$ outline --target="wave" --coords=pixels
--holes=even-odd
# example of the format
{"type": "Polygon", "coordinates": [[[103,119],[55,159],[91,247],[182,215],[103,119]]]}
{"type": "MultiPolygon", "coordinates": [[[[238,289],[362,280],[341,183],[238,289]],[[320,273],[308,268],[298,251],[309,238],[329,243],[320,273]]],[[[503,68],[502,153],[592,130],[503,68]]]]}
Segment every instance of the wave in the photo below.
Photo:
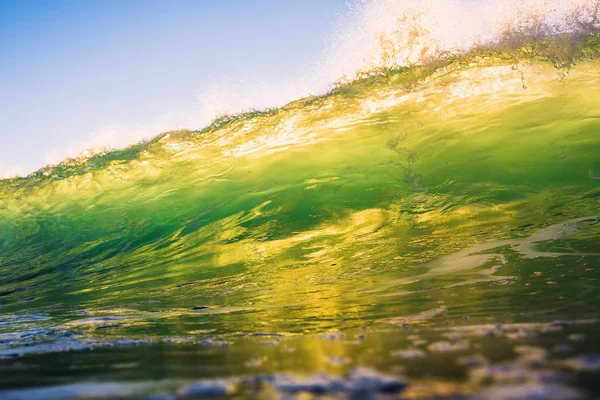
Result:
{"type": "MultiPolygon", "coordinates": [[[[66,159],[61,163],[44,167],[24,178],[17,176],[0,181],[12,185],[27,179],[63,179],[73,175],[78,175],[102,168],[114,162],[127,162],[135,160],[142,154],[164,144],[179,140],[194,140],[208,133],[213,133],[225,127],[234,125],[243,132],[252,129],[253,125],[289,110],[301,110],[304,106],[309,111],[322,106],[330,99],[347,94],[370,96],[369,89],[373,87],[386,87],[399,89],[406,93],[413,93],[430,80],[441,74],[455,74],[456,79],[466,79],[456,74],[464,68],[494,67],[510,66],[521,80],[523,89],[527,90],[526,67],[533,63],[548,63],[554,67],[556,78],[564,82],[570,71],[577,63],[600,59],[600,34],[594,30],[586,30],[558,34],[530,35],[505,32],[502,41],[476,47],[459,53],[446,53],[436,58],[430,58],[410,66],[395,65],[391,67],[378,68],[358,73],[352,80],[340,81],[323,95],[305,97],[278,108],[271,108],[221,115],[201,130],[182,129],[164,132],[149,140],[145,140],[119,150],[105,147],[86,150],[76,157],[66,159]]],[[[226,131],[231,135],[237,132],[226,131]]]]}
{"type": "MultiPolygon", "coordinates": [[[[316,66],[308,66],[305,73],[298,77],[293,77],[281,87],[263,83],[232,84],[215,82],[199,98],[199,104],[168,118],[163,116],[148,124],[142,124],[134,129],[117,125],[101,129],[89,139],[74,143],[65,151],[51,151],[47,159],[56,165],[63,157],[81,159],[113,149],[125,148],[127,144],[142,138],[150,139],[151,132],[185,129],[205,125],[214,119],[221,119],[224,115],[245,113],[255,107],[263,108],[280,107],[288,102],[316,94],[323,94],[338,86],[378,73],[414,66],[431,64],[485,50],[500,50],[510,53],[518,62],[517,52],[520,56],[530,51],[532,56],[539,56],[554,63],[560,69],[563,77],[580,53],[580,45],[586,36],[598,34],[600,27],[600,8],[598,0],[551,0],[466,1],[452,0],[441,2],[430,0],[374,0],[352,3],[347,11],[334,22],[332,35],[328,39],[327,49],[316,66]],[[240,96],[245,91],[251,95],[240,96]]],[[[23,171],[11,169],[7,177],[18,176],[23,171]]]]}
{"type": "MultiPolygon", "coordinates": [[[[339,378],[340,368],[362,366],[384,371],[402,359],[415,359],[426,368],[426,378],[408,377],[416,397],[465,396],[487,389],[488,379],[498,379],[494,390],[503,390],[516,377],[562,372],[562,368],[597,371],[598,358],[583,354],[594,349],[585,339],[598,336],[600,210],[598,176],[600,169],[600,34],[584,20],[583,29],[511,29],[496,41],[426,58],[406,66],[402,59],[365,69],[321,95],[301,98],[281,107],[223,115],[201,130],[174,130],[123,149],[84,155],[40,170],[30,176],[0,181],[0,357],[6,365],[0,396],[93,395],[85,380],[102,381],[127,368],[133,381],[162,379],[168,387],[140,388],[146,394],[186,396],[185,379],[199,377],[245,386],[255,395],[258,383],[276,386],[279,372],[331,372],[336,375],[298,378],[318,381],[315,393],[379,393],[380,375],[368,370],[368,379],[339,378]],[[566,359],[545,356],[571,342],[566,359]],[[439,363],[439,357],[461,352],[457,362],[439,363]],[[497,353],[505,350],[517,358],[497,362],[497,353]],[[40,383],[64,385],[31,390],[40,383]],[[142,355],[159,362],[139,362],[142,355]],[[423,394],[423,383],[434,391],[423,394]],[[93,366],[81,375],[81,365],[93,366]],[[51,363],[56,355],[66,362],[51,363]]],[[[266,390],[311,391],[312,387],[285,377],[285,384],[266,390]]],[[[115,395],[134,396],[138,393],[130,386],[116,388],[115,395]]],[[[588,389],[575,378],[566,395],[588,389]]],[[[517,386],[516,398],[532,393],[517,386]]],[[[202,394],[206,381],[193,385],[202,394]]]]}

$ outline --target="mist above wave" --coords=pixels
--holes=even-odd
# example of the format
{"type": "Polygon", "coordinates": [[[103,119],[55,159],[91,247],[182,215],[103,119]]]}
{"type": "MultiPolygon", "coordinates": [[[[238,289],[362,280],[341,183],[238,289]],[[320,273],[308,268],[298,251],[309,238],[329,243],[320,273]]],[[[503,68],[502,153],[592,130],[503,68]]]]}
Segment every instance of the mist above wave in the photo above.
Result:
{"type": "Polygon", "coordinates": [[[485,1],[469,0],[465,1],[451,0],[442,2],[430,0],[374,0],[355,4],[347,15],[342,18],[331,41],[330,50],[327,61],[328,70],[332,80],[348,81],[374,70],[411,66],[450,56],[464,53],[475,48],[505,45],[528,39],[541,40],[566,32],[579,36],[600,31],[600,0],[503,0],[485,1]]]}

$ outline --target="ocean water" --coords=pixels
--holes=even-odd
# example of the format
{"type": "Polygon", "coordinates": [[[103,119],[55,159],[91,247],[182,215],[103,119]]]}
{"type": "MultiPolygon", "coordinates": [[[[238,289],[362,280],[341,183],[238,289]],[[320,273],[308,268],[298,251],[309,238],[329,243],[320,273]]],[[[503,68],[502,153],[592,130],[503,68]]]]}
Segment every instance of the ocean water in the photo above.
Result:
{"type": "Polygon", "coordinates": [[[325,96],[302,99],[276,109],[221,118],[203,130],[165,133],[146,143],[42,169],[28,177],[0,181],[0,399],[117,398],[497,398],[584,399],[600,395],[597,377],[600,370],[600,216],[600,66],[597,37],[590,37],[582,58],[568,70],[533,57],[519,64],[502,53],[483,53],[428,68],[418,67],[390,70],[342,85],[325,96]]]}

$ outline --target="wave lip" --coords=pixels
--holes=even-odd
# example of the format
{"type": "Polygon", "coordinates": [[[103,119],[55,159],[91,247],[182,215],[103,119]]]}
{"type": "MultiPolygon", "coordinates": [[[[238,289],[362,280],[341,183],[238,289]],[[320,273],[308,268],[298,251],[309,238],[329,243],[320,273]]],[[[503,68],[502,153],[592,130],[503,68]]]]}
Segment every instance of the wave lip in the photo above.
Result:
{"type": "Polygon", "coordinates": [[[495,47],[530,39],[543,40],[551,36],[569,32],[579,34],[597,34],[600,29],[600,2],[596,0],[494,0],[485,2],[454,0],[441,2],[433,0],[373,0],[354,6],[339,25],[333,37],[328,63],[330,74],[342,82],[350,81],[373,70],[390,69],[421,64],[441,58],[456,56],[480,47],[495,47]]]}

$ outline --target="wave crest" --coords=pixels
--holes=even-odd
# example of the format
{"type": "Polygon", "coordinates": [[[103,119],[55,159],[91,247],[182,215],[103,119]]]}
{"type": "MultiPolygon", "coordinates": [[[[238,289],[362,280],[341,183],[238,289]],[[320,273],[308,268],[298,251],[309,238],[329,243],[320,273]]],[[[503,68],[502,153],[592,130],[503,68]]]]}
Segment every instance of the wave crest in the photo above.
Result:
{"type": "Polygon", "coordinates": [[[329,66],[331,76],[339,82],[346,82],[383,69],[395,69],[429,62],[461,54],[482,47],[516,46],[527,40],[541,40],[564,33],[573,34],[575,41],[585,35],[600,32],[600,0],[498,0],[483,2],[471,0],[464,1],[454,0],[439,2],[432,0],[374,0],[360,3],[351,10],[338,26],[331,43],[329,66]]]}

